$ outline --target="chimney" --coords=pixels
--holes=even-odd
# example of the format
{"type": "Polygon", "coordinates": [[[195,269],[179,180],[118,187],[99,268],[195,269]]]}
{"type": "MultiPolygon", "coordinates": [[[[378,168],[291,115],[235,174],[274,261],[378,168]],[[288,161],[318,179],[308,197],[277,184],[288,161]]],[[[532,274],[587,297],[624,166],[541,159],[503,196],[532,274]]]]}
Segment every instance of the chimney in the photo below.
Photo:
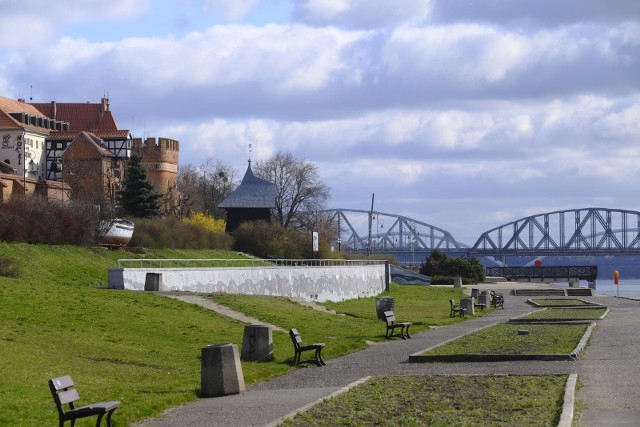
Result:
{"type": "Polygon", "coordinates": [[[109,111],[109,98],[104,97],[101,99],[102,109],[102,113],[109,111]]]}
{"type": "Polygon", "coordinates": [[[51,119],[52,117],[55,121],[57,118],[57,108],[56,101],[51,101],[51,119]]]}

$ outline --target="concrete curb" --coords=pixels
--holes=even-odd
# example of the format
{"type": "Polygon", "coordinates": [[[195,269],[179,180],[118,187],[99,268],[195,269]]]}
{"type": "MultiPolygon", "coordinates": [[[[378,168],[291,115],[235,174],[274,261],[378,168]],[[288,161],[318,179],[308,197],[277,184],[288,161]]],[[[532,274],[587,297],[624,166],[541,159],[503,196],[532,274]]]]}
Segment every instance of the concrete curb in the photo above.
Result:
{"type": "Polygon", "coordinates": [[[592,322],[585,332],[585,333],[574,350],[572,351],[571,356],[572,358],[577,359],[578,356],[586,346],[589,339],[597,323],[593,322],[592,322]]]}
{"type": "Polygon", "coordinates": [[[577,374],[573,373],[575,374],[570,374],[567,380],[565,390],[564,401],[561,416],[559,421],[556,427],[571,427],[572,425],[574,413],[575,395],[576,386],[577,382],[577,374]]]}
{"type": "Polygon", "coordinates": [[[576,359],[572,354],[531,354],[515,355],[493,354],[460,354],[456,355],[413,355],[409,356],[409,363],[444,363],[448,362],[452,363],[469,362],[497,362],[520,361],[534,360],[553,361],[571,361],[576,359]]]}
{"type": "Polygon", "coordinates": [[[303,406],[264,426],[265,427],[276,427],[285,420],[290,419],[316,405],[321,403],[327,399],[334,397],[362,384],[369,380],[372,376],[367,376],[351,383],[340,389],[324,397],[303,406]]]}
{"type": "Polygon", "coordinates": [[[536,299],[543,300],[564,301],[568,301],[575,300],[580,301],[584,303],[584,305],[553,305],[555,306],[542,305],[535,302],[530,298],[525,302],[535,307],[542,308],[542,307],[547,308],[590,308],[605,307],[604,305],[585,300],[578,298],[573,298],[569,299],[565,298],[534,298],[536,299]]]}
{"type": "MultiPolygon", "coordinates": [[[[530,360],[563,361],[563,360],[572,361],[577,360],[579,354],[585,348],[595,326],[595,322],[592,321],[577,345],[570,354],[528,354],[516,355],[494,354],[469,354],[447,355],[425,355],[426,352],[443,345],[461,338],[462,337],[455,338],[410,355],[408,361],[410,363],[430,363],[449,362],[453,363],[460,362],[497,362],[530,360]]],[[[462,336],[478,331],[476,330],[462,336]]],[[[488,325],[487,327],[494,325],[488,325]]]]}

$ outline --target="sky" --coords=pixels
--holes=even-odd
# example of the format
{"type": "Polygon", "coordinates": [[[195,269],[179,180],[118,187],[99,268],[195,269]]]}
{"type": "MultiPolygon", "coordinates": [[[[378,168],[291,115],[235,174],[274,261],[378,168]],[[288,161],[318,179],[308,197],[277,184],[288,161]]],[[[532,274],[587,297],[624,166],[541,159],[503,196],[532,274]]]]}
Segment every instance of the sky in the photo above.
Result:
{"type": "Polygon", "coordinates": [[[368,210],[375,193],[375,210],[405,216],[445,229],[462,243],[472,244],[484,231],[532,214],[589,207],[640,210],[640,2],[636,0],[209,0],[9,0],[0,0],[0,96],[44,102],[97,102],[107,94],[120,129],[130,129],[136,137],[165,137],[180,140],[180,165],[202,165],[209,159],[233,166],[242,177],[249,157],[260,162],[281,151],[313,163],[332,192],[328,208],[368,210]]]}

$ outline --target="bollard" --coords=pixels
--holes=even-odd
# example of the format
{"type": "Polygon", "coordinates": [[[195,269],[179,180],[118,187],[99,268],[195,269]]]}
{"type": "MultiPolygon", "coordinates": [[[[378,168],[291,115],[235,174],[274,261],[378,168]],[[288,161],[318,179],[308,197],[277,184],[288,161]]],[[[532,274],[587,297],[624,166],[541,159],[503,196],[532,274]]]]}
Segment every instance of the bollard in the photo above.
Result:
{"type": "Polygon", "coordinates": [[[268,361],[273,359],[273,344],[271,327],[266,325],[247,325],[244,329],[241,357],[241,361],[268,361]]]}
{"type": "Polygon", "coordinates": [[[201,367],[201,391],[200,393],[202,397],[210,397],[230,395],[243,393],[245,389],[244,380],[238,350],[236,344],[213,344],[202,348],[201,367]]]}
{"type": "Polygon", "coordinates": [[[465,314],[469,314],[473,315],[475,314],[474,307],[474,299],[472,298],[464,298],[460,300],[460,304],[461,308],[465,308],[465,314]]]}
{"type": "Polygon", "coordinates": [[[481,304],[485,304],[485,308],[489,308],[490,306],[490,297],[487,291],[482,291],[479,296],[478,301],[481,304]]]}

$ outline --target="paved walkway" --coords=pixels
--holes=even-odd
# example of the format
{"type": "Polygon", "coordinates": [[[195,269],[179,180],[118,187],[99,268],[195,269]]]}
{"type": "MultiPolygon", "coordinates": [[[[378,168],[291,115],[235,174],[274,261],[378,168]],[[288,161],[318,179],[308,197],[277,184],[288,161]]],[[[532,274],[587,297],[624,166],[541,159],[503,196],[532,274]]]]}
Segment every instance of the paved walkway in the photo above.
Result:
{"type": "Polygon", "coordinates": [[[640,353],[638,348],[640,330],[637,326],[640,312],[640,301],[598,296],[590,299],[611,307],[610,315],[600,324],[579,361],[544,361],[432,364],[407,364],[408,355],[462,335],[490,324],[504,322],[511,318],[533,310],[526,302],[527,297],[508,296],[505,291],[505,310],[497,310],[491,315],[468,320],[452,326],[437,328],[414,335],[412,340],[391,340],[346,356],[329,360],[326,367],[301,368],[274,380],[253,385],[242,395],[205,399],[166,412],[161,418],[145,420],[138,427],[199,426],[265,426],[302,407],[323,398],[357,380],[374,375],[418,375],[511,374],[516,375],[539,374],[565,374],[576,373],[583,386],[576,397],[584,404],[577,426],[640,426],[640,383],[640,353]]]}

